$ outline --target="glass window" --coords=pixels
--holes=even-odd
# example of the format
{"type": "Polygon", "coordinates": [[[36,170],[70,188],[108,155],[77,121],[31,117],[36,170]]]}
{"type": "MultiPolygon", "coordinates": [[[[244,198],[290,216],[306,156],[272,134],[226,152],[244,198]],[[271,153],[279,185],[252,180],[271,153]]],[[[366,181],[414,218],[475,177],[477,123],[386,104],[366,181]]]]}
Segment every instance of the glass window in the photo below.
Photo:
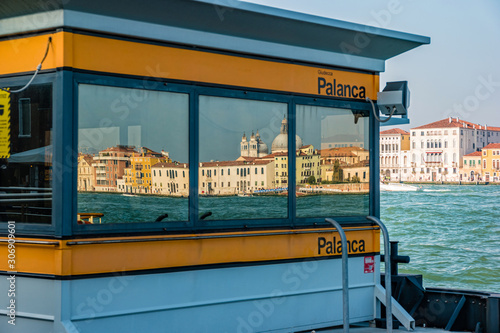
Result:
{"type": "Polygon", "coordinates": [[[90,223],[97,215],[102,223],[122,223],[164,221],[188,221],[188,198],[189,185],[188,178],[174,178],[178,171],[188,172],[189,99],[187,94],[103,86],[80,84],[78,90],[78,127],[78,223],[90,223]],[[116,176],[106,177],[106,168],[112,164],[117,166],[116,176]],[[153,173],[144,171],[153,169],[153,173]]]}
{"type": "Polygon", "coordinates": [[[22,137],[30,137],[31,135],[31,102],[30,98],[20,98],[19,101],[19,136],[22,137]]]}
{"type": "MultiPolygon", "coordinates": [[[[288,215],[288,202],[286,194],[288,181],[287,176],[275,176],[275,155],[287,156],[288,128],[286,117],[287,104],[280,103],[206,96],[200,96],[199,105],[199,156],[200,168],[209,167],[219,169],[223,167],[228,169],[227,175],[219,174],[218,180],[227,182],[228,186],[223,188],[199,187],[199,209],[201,214],[213,212],[207,219],[217,220],[240,219],[286,218],[288,215]],[[260,167],[264,169],[263,173],[251,173],[249,167],[260,167]],[[264,185],[256,187],[259,182],[264,185]]],[[[199,183],[211,181],[205,177],[201,177],[199,183]]]]}
{"type": "Polygon", "coordinates": [[[362,147],[369,147],[369,112],[343,109],[297,105],[296,117],[297,139],[296,164],[297,217],[352,216],[369,215],[369,151],[362,147]],[[360,174],[367,175],[360,178],[360,174]],[[302,164],[307,159],[307,163],[302,164]]]}
{"type": "MultiPolygon", "coordinates": [[[[52,119],[53,109],[51,84],[30,85],[26,90],[19,93],[0,92],[0,222],[12,221],[34,223],[51,223],[52,209],[52,119]]],[[[20,87],[12,87],[12,91],[20,87]]]]}

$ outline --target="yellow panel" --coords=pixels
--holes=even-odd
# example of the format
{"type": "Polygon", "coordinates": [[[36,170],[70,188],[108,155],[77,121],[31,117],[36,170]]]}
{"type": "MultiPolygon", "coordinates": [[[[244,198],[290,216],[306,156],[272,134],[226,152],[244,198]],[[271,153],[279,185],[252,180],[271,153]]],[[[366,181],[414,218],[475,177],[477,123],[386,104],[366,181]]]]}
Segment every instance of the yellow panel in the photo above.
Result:
{"type": "MultiPolygon", "coordinates": [[[[56,275],[78,275],[167,268],[177,268],[216,264],[298,259],[342,255],[339,251],[340,238],[337,232],[326,232],[320,233],[315,230],[310,230],[305,233],[295,233],[269,232],[256,234],[248,233],[233,233],[179,236],[164,236],[165,240],[148,241],[151,237],[108,238],[104,239],[85,239],[85,241],[121,240],[125,242],[101,244],[91,244],[67,245],[78,240],[58,241],[58,245],[37,245],[16,243],[16,270],[20,272],[56,275]]],[[[380,252],[379,229],[363,230],[350,229],[345,233],[351,245],[349,253],[359,255],[366,253],[380,252]]],[[[7,243],[0,243],[0,257],[7,258],[7,243]]],[[[0,261],[0,271],[9,271],[6,261],[0,261]]]]}
{"type": "Polygon", "coordinates": [[[10,158],[10,147],[11,143],[10,136],[10,93],[4,90],[0,90],[0,158],[10,158]]]}
{"type": "Polygon", "coordinates": [[[2,50],[0,57],[0,75],[4,74],[30,72],[34,72],[41,61],[47,48],[48,39],[52,36],[52,41],[48,51],[47,55],[41,70],[62,67],[64,54],[70,50],[63,51],[63,43],[64,33],[60,32],[61,33],[47,34],[31,37],[8,40],[0,42],[0,50],[2,50]]]}
{"type": "MultiPolygon", "coordinates": [[[[75,34],[67,32],[60,32],[51,35],[54,39],[42,69],[56,68],[64,66],[93,71],[139,76],[144,78],[145,87],[157,85],[155,78],[181,80],[215,84],[287,92],[364,100],[365,96],[375,100],[379,85],[379,76],[375,75],[279,62],[232,56],[189,49],[183,49],[101,37],[75,34]]],[[[8,51],[0,55],[0,74],[34,71],[45,51],[48,35],[43,35],[0,42],[0,49],[8,51]]]]}

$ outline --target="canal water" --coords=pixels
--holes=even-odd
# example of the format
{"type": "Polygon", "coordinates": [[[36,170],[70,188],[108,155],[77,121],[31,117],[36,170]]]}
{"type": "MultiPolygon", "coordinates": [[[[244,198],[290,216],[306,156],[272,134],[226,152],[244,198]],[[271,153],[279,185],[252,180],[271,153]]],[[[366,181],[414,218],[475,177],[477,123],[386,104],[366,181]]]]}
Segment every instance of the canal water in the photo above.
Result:
{"type": "Polygon", "coordinates": [[[381,218],[388,228],[392,240],[399,241],[399,254],[411,256],[410,264],[399,264],[399,273],[423,274],[424,287],[443,287],[496,292],[500,292],[500,186],[464,186],[424,185],[422,192],[381,192],[381,218]]]}
{"type": "MultiPolygon", "coordinates": [[[[500,292],[500,186],[460,186],[424,185],[422,192],[381,192],[381,218],[388,228],[392,240],[399,241],[399,254],[411,256],[411,263],[399,265],[399,273],[423,274],[425,287],[441,287],[500,292]]],[[[167,213],[168,217],[163,221],[184,221],[188,219],[188,200],[184,198],[177,198],[154,196],[143,196],[129,197],[117,194],[80,193],[78,199],[78,211],[83,212],[105,212],[103,223],[154,221],[159,216],[167,213]]],[[[261,218],[278,218],[287,216],[287,200],[285,196],[262,197],[236,197],[208,197],[200,198],[200,214],[209,211],[214,214],[206,219],[238,219],[250,216],[261,218]]],[[[355,211],[360,215],[367,214],[368,198],[364,195],[325,195],[297,197],[297,214],[304,217],[308,216],[347,215],[349,211],[355,211]]]]}

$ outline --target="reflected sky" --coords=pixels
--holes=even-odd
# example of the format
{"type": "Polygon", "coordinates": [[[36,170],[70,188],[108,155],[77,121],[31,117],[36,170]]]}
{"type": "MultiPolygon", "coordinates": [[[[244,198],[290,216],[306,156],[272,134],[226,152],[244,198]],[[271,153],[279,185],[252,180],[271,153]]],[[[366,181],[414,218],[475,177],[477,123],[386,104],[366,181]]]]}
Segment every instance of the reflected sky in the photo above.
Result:
{"type": "Polygon", "coordinates": [[[154,91],[93,85],[80,84],[78,100],[79,120],[79,152],[88,153],[95,153],[118,144],[139,147],[146,147],[158,152],[162,150],[170,153],[170,157],[175,161],[188,162],[189,114],[189,99],[187,94],[154,91]]]}
{"type": "Polygon", "coordinates": [[[271,144],[274,139],[280,132],[281,121],[287,112],[287,104],[281,103],[236,99],[207,96],[200,96],[200,161],[225,161],[237,159],[240,155],[240,144],[244,131],[249,141],[252,131],[256,132],[258,130],[262,140],[268,145],[269,153],[271,153],[271,144]]]}

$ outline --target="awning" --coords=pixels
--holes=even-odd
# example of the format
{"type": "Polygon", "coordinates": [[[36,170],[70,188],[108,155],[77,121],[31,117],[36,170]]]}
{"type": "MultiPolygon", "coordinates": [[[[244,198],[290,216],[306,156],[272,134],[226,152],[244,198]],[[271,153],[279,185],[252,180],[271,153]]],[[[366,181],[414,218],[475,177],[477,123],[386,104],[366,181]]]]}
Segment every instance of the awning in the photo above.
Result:
{"type": "Polygon", "coordinates": [[[48,145],[50,146],[46,146],[26,151],[18,153],[11,155],[8,159],[8,163],[52,163],[52,145],[48,145]]]}

